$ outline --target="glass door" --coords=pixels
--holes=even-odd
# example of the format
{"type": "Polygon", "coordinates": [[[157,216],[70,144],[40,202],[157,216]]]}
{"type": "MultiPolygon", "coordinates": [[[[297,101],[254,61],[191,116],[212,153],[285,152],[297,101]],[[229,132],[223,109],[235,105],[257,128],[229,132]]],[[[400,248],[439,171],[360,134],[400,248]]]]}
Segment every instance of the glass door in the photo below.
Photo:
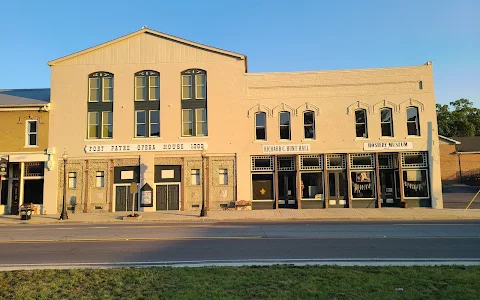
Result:
{"type": "Polygon", "coordinates": [[[278,199],[279,208],[297,208],[296,189],[296,172],[278,172],[278,183],[279,195],[278,199]]]}
{"type": "Polygon", "coordinates": [[[328,171],[328,181],[329,191],[328,204],[330,208],[337,208],[335,207],[341,208],[348,207],[348,203],[346,198],[346,176],[345,172],[341,171],[328,171]]]}

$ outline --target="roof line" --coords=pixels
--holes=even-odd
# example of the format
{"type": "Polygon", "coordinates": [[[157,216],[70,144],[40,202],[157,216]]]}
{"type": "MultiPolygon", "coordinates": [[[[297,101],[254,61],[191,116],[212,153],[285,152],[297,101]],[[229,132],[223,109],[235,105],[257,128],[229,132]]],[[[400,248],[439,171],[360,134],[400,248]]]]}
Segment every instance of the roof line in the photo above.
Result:
{"type": "Polygon", "coordinates": [[[440,135],[438,135],[439,137],[440,138],[451,142],[457,145],[461,144],[461,142],[447,137],[440,135]]]}
{"type": "Polygon", "coordinates": [[[217,53],[237,58],[246,61],[246,56],[242,54],[237,53],[209,46],[180,38],[147,28],[142,28],[142,29],[109,41],[68,55],[49,61],[46,65],[53,66],[62,61],[75,57],[79,55],[85,54],[110,45],[124,40],[135,36],[143,33],[147,33],[155,35],[174,41],[217,53]]]}

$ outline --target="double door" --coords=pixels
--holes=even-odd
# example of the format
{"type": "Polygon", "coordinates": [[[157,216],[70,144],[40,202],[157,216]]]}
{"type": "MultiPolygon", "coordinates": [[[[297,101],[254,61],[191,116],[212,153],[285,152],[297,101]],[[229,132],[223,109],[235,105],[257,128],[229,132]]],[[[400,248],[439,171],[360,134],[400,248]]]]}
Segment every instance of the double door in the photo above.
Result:
{"type": "Polygon", "coordinates": [[[297,208],[297,200],[296,193],[297,195],[296,186],[296,172],[278,172],[278,193],[279,191],[278,200],[278,204],[279,208],[297,208]]]}
{"type": "MultiPolygon", "coordinates": [[[[116,186],[115,203],[115,211],[132,211],[133,196],[130,192],[130,186],[116,186]]],[[[138,211],[138,202],[136,198],[135,201],[135,210],[138,211]]]]}
{"type": "Polygon", "coordinates": [[[179,184],[166,184],[162,185],[156,185],[156,211],[165,210],[180,210],[179,195],[179,184]]]}
{"type": "Polygon", "coordinates": [[[380,170],[380,196],[382,207],[400,206],[400,202],[396,195],[397,191],[396,190],[396,186],[399,185],[398,180],[398,171],[390,170],[380,170]]]}
{"type": "Polygon", "coordinates": [[[346,195],[347,194],[346,173],[343,171],[327,171],[328,187],[328,207],[333,208],[343,208],[348,207],[348,203],[346,195]]]}

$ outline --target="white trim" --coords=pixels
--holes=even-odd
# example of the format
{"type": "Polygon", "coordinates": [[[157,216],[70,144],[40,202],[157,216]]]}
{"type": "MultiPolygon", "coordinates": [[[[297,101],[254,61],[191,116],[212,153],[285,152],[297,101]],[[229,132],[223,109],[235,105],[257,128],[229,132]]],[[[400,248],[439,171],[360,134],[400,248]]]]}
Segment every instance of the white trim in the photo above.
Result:
{"type": "Polygon", "coordinates": [[[135,133],[134,137],[138,139],[142,139],[148,137],[146,136],[147,124],[147,115],[146,110],[135,110],[134,123],[135,121],[135,127],[134,131],[135,133]],[[137,125],[143,125],[141,124],[145,125],[145,136],[137,136],[137,125]],[[138,112],[143,112],[145,115],[145,123],[138,123],[137,113],[140,113],[138,112]]]}
{"type": "MultiPolygon", "coordinates": [[[[314,111],[309,109],[302,111],[302,119],[303,133],[303,137],[302,141],[312,141],[316,140],[316,115],[314,111]],[[313,113],[313,126],[312,124],[313,130],[313,138],[306,138],[305,135],[305,128],[307,125],[305,125],[305,113],[306,113],[309,112],[313,113]]],[[[310,126],[310,125],[307,126],[311,127],[310,126]]]]}
{"type": "Polygon", "coordinates": [[[110,103],[113,102],[113,98],[114,82],[113,76],[104,76],[106,77],[101,77],[102,83],[102,93],[101,98],[102,102],[110,103]],[[111,89],[112,91],[112,99],[110,100],[105,100],[105,92],[104,94],[105,89],[111,89]],[[107,79],[111,79],[112,85],[111,87],[105,87],[105,80],[107,79]]]}
{"type": "Polygon", "coordinates": [[[267,141],[267,113],[263,111],[258,111],[254,113],[254,142],[262,142],[267,141]],[[264,114],[265,118],[265,126],[258,126],[256,120],[257,122],[256,118],[257,114],[264,114]],[[264,128],[265,130],[265,139],[257,139],[256,132],[257,128],[264,128]]]}
{"type": "Polygon", "coordinates": [[[181,137],[194,137],[193,134],[193,114],[195,110],[196,109],[189,108],[187,109],[181,109],[181,137]],[[184,135],[184,124],[192,124],[192,134],[190,135],[184,135]],[[184,111],[190,111],[191,113],[191,117],[192,117],[190,122],[184,122],[184,111]]]}
{"type": "MultiPolygon", "coordinates": [[[[101,137],[97,136],[95,137],[91,137],[90,134],[90,126],[92,126],[95,124],[91,124],[90,121],[90,114],[97,114],[98,118],[98,120],[96,124],[96,126],[101,126],[100,121],[100,111],[96,111],[92,112],[88,111],[90,112],[87,112],[87,139],[84,141],[93,139],[97,140],[101,140],[101,137]]],[[[98,136],[98,130],[97,128],[96,133],[98,136]]]]}
{"type": "Polygon", "coordinates": [[[281,142],[290,142],[292,139],[292,131],[291,133],[292,121],[291,114],[293,114],[289,111],[283,110],[279,112],[278,113],[278,124],[279,132],[278,141],[281,142]],[[289,126],[288,124],[289,132],[289,138],[287,139],[282,139],[281,136],[281,126],[285,127],[288,125],[281,125],[281,119],[280,115],[283,113],[288,113],[289,119],[289,126]]]}
{"type": "Polygon", "coordinates": [[[390,107],[383,107],[379,109],[380,125],[380,130],[381,138],[394,138],[394,125],[393,116],[394,110],[390,107]],[[382,127],[383,124],[389,124],[390,126],[391,135],[387,136],[383,136],[382,127]],[[385,110],[389,110],[390,112],[390,122],[383,122],[382,119],[382,111],[385,110]]]}
{"type": "Polygon", "coordinates": [[[100,92],[100,83],[101,77],[88,77],[88,101],[86,102],[93,103],[97,103],[102,102],[99,100],[95,101],[91,101],[91,80],[93,79],[98,81],[98,88],[93,88],[96,89],[100,92]]]}
{"type": "Polygon", "coordinates": [[[36,147],[38,147],[39,137],[39,130],[38,125],[39,127],[39,121],[34,119],[27,119],[29,120],[25,120],[25,127],[26,133],[25,138],[26,136],[25,144],[25,148],[36,147]],[[34,132],[29,132],[29,127],[30,123],[36,123],[36,131],[34,132]],[[34,145],[30,145],[30,135],[32,135],[35,134],[36,136],[36,142],[34,145]]]}
{"type": "MultiPolygon", "coordinates": [[[[195,78],[195,99],[199,99],[202,100],[206,99],[206,82],[206,73],[202,73],[200,74],[194,74],[195,78]],[[204,97],[198,97],[197,92],[197,87],[204,87],[204,91],[205,93],[204,97]],[[204,76],[205,80],[205,84],[199,85],[197,83],[197,76],[204,76]]],[[[183,91],[183,88],[182,89],[183,91]]]]}
{"type": "Polygon", "coordinates": [[[184,74],[182,74],[181,77],[181,94],[182,100],[189,100],[193,99],[193,88],[192,87],[193,79],[192,75],[184,74]],[[190,87],[191,95],[192,97],[188,98],[185,98],[183,92],[183,88],[188,86],[190,87]],[[190,85],[184,85],[183,82],[183,78],[187,76],[189,76],[191,78],[190,83],[190,85]]]}
{"type": "MultiPolygon", "coordinates": [[[[149,133],[148,134],[148,138],[159,138],[161,134],[160,131],[160,110],[148,110],[148,129],[149,133]],[[159,121],[158,123],[152,123],[155,124],[153,125],[158,124],[159,128],[159,136],[152,136],[152,132],[151,128],[152,124],[151,119],[151,114],[152,112],[156,112],[158,113],[158,117],[159,121]]],[[[154,101],[156,101],[155,99],[154,101]]]]}
{"type": "Polygon", "coordinates": [[[453,143],[457,145],[461,144],[461,142],[453,139],[451,138],[446,137],[442,135],[438,135],[439,139],[442,139],[453,143]]]}
{"type": "Polygon", "coordinates": [[[160,99],[160,76],[158,75],[147,75],[148,84],[147,89],[148,87],[148,95],[149,101],[159,101],[160,99]],[[153,88],[158,89],[159,96],[157,100],[157,98],[152,98],[152,96],[150,92],[150,88],[153,88]],[[155,77],[158,78],[158,86],[156,85],[150,85],[150,79],[155,77]]]}
{"type": "MultiPolygon", "coordinates": [[[[207,118],[208,120],[207,112],[207,108],[196,108],[194,109],[195,119],[195,136],[208,136],[208,127],[207,118]],[[205,112],[205,121],[198,121],[197,118],[197,111],[199,111],[200,110],[204,110],[205,112]],[[198,130],[199,124],[202,124],[205,123],[207,128],[206,129],[206,133],[205,133],[201,135],[198,134],[198,130]]],[[[193,123],[193,118],[192,120],[192,125],[193,123]]]]}
{"type": "Polygon", "coordinates": [[[112,139],[113,137],[113,111],[102,111],[101,114],[102,112],[101,133],[101,139],[112,139]],[[104,126],[112,126],[112,137],[104,137],[104,126]],[[111,113],[112,115],[112,124],[105,123],[104,113],[111,113]]]}
{"type": "Polygon", "coordinates": [[[460,154],[480,154],[480,151],[476,151],[464,152],[458,152],[458,151],[455,153],[460,154]]]}

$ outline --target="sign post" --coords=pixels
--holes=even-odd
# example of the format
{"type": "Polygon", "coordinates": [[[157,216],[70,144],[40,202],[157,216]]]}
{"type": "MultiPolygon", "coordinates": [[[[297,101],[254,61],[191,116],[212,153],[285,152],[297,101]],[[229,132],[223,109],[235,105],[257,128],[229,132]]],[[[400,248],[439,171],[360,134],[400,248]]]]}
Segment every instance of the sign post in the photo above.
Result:
{"type": "Polygon", "coordinates": [[[135,195],[137,192],[137,183],[133,182],[132,182],[130,186],[130,192],[132,195],[132,210],[131,217],[134,217],[135,215],[134,211],[135,203],[135,195]]]}

